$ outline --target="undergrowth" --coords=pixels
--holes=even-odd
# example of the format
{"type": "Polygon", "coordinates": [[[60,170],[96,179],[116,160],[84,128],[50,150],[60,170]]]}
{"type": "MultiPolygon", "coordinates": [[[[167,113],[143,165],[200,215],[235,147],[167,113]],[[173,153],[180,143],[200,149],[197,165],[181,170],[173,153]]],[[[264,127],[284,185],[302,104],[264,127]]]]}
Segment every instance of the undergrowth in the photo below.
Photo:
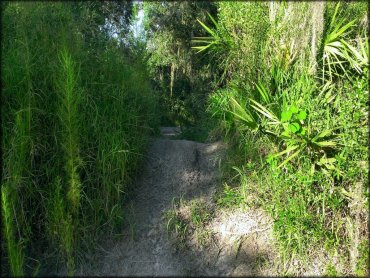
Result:
{"type": "Polygon", "coordinates": [[[84,18],[93,19],[96,15],[89,5],[76,5],[69,3],[10,3],[2,3],[2,101],[2,147],[3,153],[2,174],[2,224],[3,234],[1,247],[4,255],[1,266],[3,275],[36,275],[44,272],[53,273],[65,268],[71,276],[86,253],[94,250],[94,243],[104,234],[115,234],[122,225],[122,207],[132,176],[138,168],[149,135],[157,126],[157,99],[150,86],[145,64],[145,57],[138,51],[134,52],[99,31],[86,30],[84,18]],[[95,33],[94,41],[90,40],[90,31],[95,33]]]}
{"type": "Polygon", "coordinates": [[[309,3],[256,3],[227,2],[219,4],[218,21],[211,26],[199,22],[208,33],[208,38],[194,38],[194,51],[207,52],[220,57],[219,66],[225,70],[226,86],[222,86],[210,95],[208,111],[219,122],[231,149],[224,170],[225,188],[218,194],[217,203],[221,206],[239,206],[262,207],[274,218],[274,233],[279,245],[281,264],[280,273],[301,274],[308,270],[320,253],[321,273],[344,275],[366,272],[368,267],[364,262],[368,256],[362,249],[361,244],[368,237],[368,172],[368,86],[368,40],[366,30],[366,3],[327,3],[317,7],[309,3]],[[325,264],[325,256],[337,262],[336,268],[325,264]],[[302,26],[306,26],[304,35],[300,35],[302,26]],[[300,268],[293,266],[298,259],[300,268]],[[257,48],[248,48],[251,44],[257,48]]]}

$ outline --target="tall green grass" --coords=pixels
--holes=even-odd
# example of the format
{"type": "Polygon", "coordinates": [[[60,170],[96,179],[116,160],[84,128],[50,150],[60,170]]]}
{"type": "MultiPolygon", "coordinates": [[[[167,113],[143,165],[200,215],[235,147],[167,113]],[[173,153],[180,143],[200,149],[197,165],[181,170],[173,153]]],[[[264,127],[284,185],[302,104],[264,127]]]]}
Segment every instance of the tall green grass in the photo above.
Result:
{"type": "MultiPolygon", "coordinates": [[[[3,227],[2,247],[5,252],[1,267],[5,275],[33,274],[56,271],[65,267],[71,276],[87,252],[93,251],[94,243],[104,234],[117,232],[122,225],[124,199],[130,189],[131,178],[139,166],[149,135],[157,126],[157,97],[151,90],[144,57],[141,52],[133,52],[127,47],[119,46],[104,34],[97,31],[94,44],[84,36],[84,27],[74,12],[72,3],[39,3],[15,2],[3,4],[2,31],[2,120],[3,174],[2,181],[3,227]]],[[[90,12],[86,6],[86,13],[90,12]]]]}
{"type": "Polygon", "coordinates": [[[4,187],[2,191],[2,206],[3,228],[3,233],[6,243],[6,248],[8,251],[9,261],[10,266],[11,274],[15,276],[22,276],[24,272],[23,271],[23,265],[24,255],[21,243],[17,241],[14,233],[14,227],[13,218],[14,212],[12,209],[11,204],[13,201],[8,191],[8,188],[4,187]]]}

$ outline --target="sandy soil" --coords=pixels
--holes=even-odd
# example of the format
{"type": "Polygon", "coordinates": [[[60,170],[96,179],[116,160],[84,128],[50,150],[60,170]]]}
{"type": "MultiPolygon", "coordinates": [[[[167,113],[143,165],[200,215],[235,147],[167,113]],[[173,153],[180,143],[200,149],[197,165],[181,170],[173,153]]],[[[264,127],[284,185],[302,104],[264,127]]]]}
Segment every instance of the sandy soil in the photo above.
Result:
{"type": "Polygon", "coordinates": [[[111,240],[103,246],[104,254],[94,259],[94,266],[87,264],[78,271],[76,275],[129,276],[207,276],[224,275],[239,276],[269,274],[263,270],[263,263],[271,260],[272,252],[269,243],[271,236],[271,226],[267,218],[257,211],[217,211],[211,221],[207,224],[207,228],[211,233],[211,240],[204,245],[200,246],[196,242],[194,237],[190,237],[186,248],[177,248],[168,234],[163,214],[170,209],[174,198],[179,196],[188,201],[198,199],[204,200],[214,207],[212,197],[218,182],[219,172],[218,168],[224,147],[220,142],[206,144],[183,140],[170,140],[171,135],[179,134],[177,129],[166,128],[162,130],[164,137],[153,139],[147,155],[144,169],[136,182],[136,194],[128,204],[124,214],[130,214],[130,220],[125,226],[123,239],[117,240],[111,240]]]}

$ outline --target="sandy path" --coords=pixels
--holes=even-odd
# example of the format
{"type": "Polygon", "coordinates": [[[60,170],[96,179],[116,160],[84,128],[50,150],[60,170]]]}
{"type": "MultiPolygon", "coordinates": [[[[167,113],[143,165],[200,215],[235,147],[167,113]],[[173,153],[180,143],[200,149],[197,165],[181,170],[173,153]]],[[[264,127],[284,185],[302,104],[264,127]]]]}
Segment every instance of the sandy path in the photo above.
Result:
{"type": "Polygon", "coordinates": [[[163,213],[170,208],[173,197],[183,193],[189,197],[200,194],[208,194],[207,190],[214,177],[212,170],[201,167],[204,154],[216,146],[197,143],[184,140],[155,139],[150,147],[147,164],[142,175],[137,182],[137,197],[132,201],[133,213],[136,219],[134,240],[118,243],[104,260],[102,275],[116,275],[120,276],[131,275],[180,276],[187,275],[193,268],[191,263],[175,252],[168,239],[165,223],[162,218],[163,213]]]}
{"type": "MultiPolygon", "coordinates": [[[[255,274],[249,264],[241,265],[240,259],[248,262],[248,257],[242,257],[236,261],[234,242],[225,242],[223,232],[219,232],[219,238],[215,237],[217,243],[200,251],[195,249],[177,250],[171,243],[166,228],[166,222],[163,218],[163,214],[170,209],[174,197],[183,196],[184,200],[203,199],[212,204],[212,196],[215,190],[219,173],[218,168],[219,157],[222,152],[222,144],[219,142],[207,144],[184,140],[170,140],[170,136],[176,135],[179,131],[167,128],[162,130],[164,137],[153,139],[150,146],[142,173],[136,181],[134,196],[127,205],[125,213],[130,213],[131,222],[125,225],[124,238],[117,242],[113,241],[105,247],[105,255],[97,259],[98,263],[91,267],[86,266],[75,274],[82,275],[125,276],[176,276],[209,275],[236,275],[255,274]]],[[[210,225],[215,227],[217,233],[217,229],[223,225],[222,221],[227,221],[230,217],[224,214],[215,219],[210,225]]],[[[254,238],[252,242],[258,242],[254,238]]],[[[240,248],[236,251],[240,254],[240,248]]],[[[235,228],[235,224],[230,231],[235,228]]]]}
{"type": "Polygon", "coordinates": [[[99,265],[99,269],[86,267],[78,274],[85,274],[123,276],[129,275],[142,276],[182,276],[197,272],[194,260],[191,255],[179,254],[170,242],[162,214],[170,208],[173,198],[184,194],[184,198],[188,199],[200,196],[212,196],[211,183],[215,182],[217,171],[214,159],[221,143],[205,144],[184,140],[172,140],[168,137],[178,134],[177,128],[173,131],[169,128],[162,130],[163,138],[153,139],[150,146],[144,168],[135,185],[135,196],[127,206],[126,212],[130,211],[132,221],[124,231],[127,235],[123,241],[114,243],[109,247],[104,247],[106,254],[99,265]]]}

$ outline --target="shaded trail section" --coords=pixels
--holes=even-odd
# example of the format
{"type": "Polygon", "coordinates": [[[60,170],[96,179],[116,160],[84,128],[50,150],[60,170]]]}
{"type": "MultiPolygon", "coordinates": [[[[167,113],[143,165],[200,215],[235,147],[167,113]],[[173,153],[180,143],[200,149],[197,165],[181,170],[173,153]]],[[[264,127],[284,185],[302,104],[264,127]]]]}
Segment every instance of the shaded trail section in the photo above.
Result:
{"type": "MultiPolygon", "coordinates": [[[[182,196],[187,199],[202,197],[208,198],[212,196],[217,175],[217,158],[221,143],[204,144],[185,140],[172,140],[164,137],[153,139],[142,171],[136,181],[135,196],[127,206],[125,214],[129,213],[131,218],[126,225],[124,233],[128,235],[120,242],[112,243],[110,247],[105,247],[106,255],[99,264],[99,269],[84,269],[81,274],[107,275],[122,276],[129,275],[182,276],[197,272],[196,260],[191,255],[180,254],[171,244],[166,228],[166,222],[163,218],[164,212],[171,208],[173,197],[182,196]]],[[[167,128],[162,134],[168,136],[178,134],[177,130],[173,131],[167,128]]]]}
{"type": "MultiPolygon", "coordinates": [[[[236,234],[236,230],[240,225],[240,219],[231,225],[227,224],[232,215],[223,214],[217,215],[209,225],[214,232],[213,243],[200,249],[189,242],[189,248],[178,249],[168,234],[164,214],[171,209],[174,199],[181,197],[184,201],[197,200],[202,200],[215,207],[214,201],[212,200],[219,181],[219,164],[224,152],[224,145],[220,142],[206,144],[185,140],[170,140],[179,133],[179,129],[161,128],[163,137],[152,139],[144,164],[143,170],[138,176],[134,185],[135,189],[133,197],[128,203],[123,213],[126,217],[122,240],[112,240],[104,245],[104,253],[93,259],[93,265],[85,265],[78,271],[77,275],[128,276],[152,276],[243,275],[258,274],[253,272],[249,262],[255,261],[254,255],[258,241],[252,237],[246,241],[248,251],[244,257],[240,245],[235,249],[235,242],[229,242],[230,233],[236,234]]],[[[252,227],[247,227],[246,231],[241,231],[242,236],[249,234],[252,227]]],[[[249,218],[241,220],[251,220],[244,212],[239,215],[249,218]]],[[[236,240],[241,243],[242,237],[238,236],[236,240]]]]}

